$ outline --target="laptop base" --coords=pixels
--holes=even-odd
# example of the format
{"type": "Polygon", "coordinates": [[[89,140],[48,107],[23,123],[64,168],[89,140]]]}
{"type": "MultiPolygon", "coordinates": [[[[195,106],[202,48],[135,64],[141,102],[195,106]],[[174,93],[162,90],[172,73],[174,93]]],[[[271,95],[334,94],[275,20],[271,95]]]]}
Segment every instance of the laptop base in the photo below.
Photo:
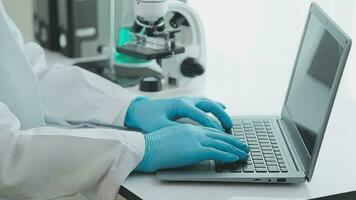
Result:
{"type": "MultiPolygon", "coordinates": [[[[293,160],[291,155],[288,150],[286,143],[283,138],[279,123],[279,117],[273,116],[248,116],[244,117],[232,117],[234,126],[233,135],[242,141],[248,143],[252,147],[250,142],[254,140],[262,141],[261,138],[265,136],[261,132],[265,131],[267,135],[267,127],[263,125],[263,131],[259,131],[260,127],[258,123],[269,124],[268,128],[273,130],[268,137],[270,141],[272,136],[278,145],[278,150],[283,157],[283,161],[287,167],[288,171],[271,172],[267,170],[263,172],[254,171],[250,171],[240,166],[241,170],[232,169],[228,167],[217,170],[218,163],[213,161],[206,161],[193,166],[178,169],[168,170],[164,170],[157,172],[157,179],[163,181],[182,181],[205,182],[244,182],[267,183],[302,183],[306,181],[305,174],[304,172],[298,169],[293,160]],[[251,133],[247,132],[251,129],[251,124],[256,124],[257,127],[252,128],[256,135],[251,137],[251,133]],[[241,138],[239,131],[244,130],[245,137],[241,138]]],[[[249,161],[253,167],[256,167],[255,161],[260,161],[255,159],[253,149],[250,149],[250,156],[249,161]]],[[[267,159],[265,153],[261,149],[262,158],[267,159]]],[[[275,150],[275,148],[269,143],[271,150],[275,150]]]]}

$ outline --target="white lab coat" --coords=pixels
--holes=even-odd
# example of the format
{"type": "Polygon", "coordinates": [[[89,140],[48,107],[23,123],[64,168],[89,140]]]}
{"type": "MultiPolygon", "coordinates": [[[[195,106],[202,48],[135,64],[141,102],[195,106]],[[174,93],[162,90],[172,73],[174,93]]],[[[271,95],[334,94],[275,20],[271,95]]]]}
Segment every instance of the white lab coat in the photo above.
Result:
{"type": "Polygon", "coordinates": [[[43,49],[35,43],[24,43],[21,33],[7,15],[0,0],[0,199],[51,199],[75,194],[81,192],[90,199],[107,200],[115,199],[120,186],[128,175],[142,159],[144,152],[144,139],[141,133],[101,128],[91,129],[53,128],[44,122],[49,120],[53,123],[63,124],[67,121],[84,122],[92,122],[102,124],[123,126],[127,109],[130,103],[136,96],[114,84],[95,75],[77,67],[57,65],[51,67],[46,65],[43,49]]]}

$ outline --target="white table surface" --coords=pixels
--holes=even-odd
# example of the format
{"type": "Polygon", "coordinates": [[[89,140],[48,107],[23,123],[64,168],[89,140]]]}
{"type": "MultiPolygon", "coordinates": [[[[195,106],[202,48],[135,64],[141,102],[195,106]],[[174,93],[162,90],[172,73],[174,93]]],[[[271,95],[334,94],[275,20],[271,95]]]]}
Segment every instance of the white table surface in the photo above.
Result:
{"type": "MultiPolygon", "coordinates": [[[[200,94],[224,103],[228,107],[227,111],[232,115],[279,114],[282,108],[285,95],[289,81],[310,1],[306,0],[294,1],[277,0],[265,1],[259,0],[243,1],[221,0],[221,4],[228,3],[233,5],[224,7],[227,12],[220,11],[219,15],[211,15],[212,2],[206,0],[203,6],[199,0],[190,0],[191,3],[203,17],[207,31],[209,50],[208,70],[206,76],[206,82],[200,94]],[[213,23],[220,23],[224,25],[235,21],[239,26],[231,27],[234,31],[222,35],[213,23]],[[240,18],[231,18],[227,23],[228,12],[233,12],[240,18]]],[[[354,127],[356,119],[356,53],[352,50],[348,61],[331,116],[317,164],[312,182],[303,184],[291,185],[246,184],[236,183],[225,184],[219,183],[168,183],[157,181],[154,175],[133,174],[123,183],[126,187],[144,199],[167,200],[189,199],[220,200],[253,199],[257,197],[275,199],[279,198],[302,199],[356,190],[356,161],[354,153],[356,153],[356,135],[354,127]]],[[[319,0],[321,5],[352,38],[356,39],[356,27],[355,2],[347,0],[319,0]]],[[[53,53],[49,53],[50,63],[59,62],[70,63],[70,62],[53,53]]],[[[168,96],[185,94],[190,95],[192,93],[181,91],[177,92],[171,91],[168,96]]]]}

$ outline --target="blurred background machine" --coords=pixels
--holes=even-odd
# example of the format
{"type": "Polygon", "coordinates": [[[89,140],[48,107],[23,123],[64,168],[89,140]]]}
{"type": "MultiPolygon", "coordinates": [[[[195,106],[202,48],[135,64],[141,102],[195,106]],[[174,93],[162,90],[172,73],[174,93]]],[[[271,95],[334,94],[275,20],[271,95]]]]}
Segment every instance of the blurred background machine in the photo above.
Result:
{"type": "Polygon", "coordinates": [[[67,57],[77,59],[77,65],[107,78],[125,87],[129,87],[141,84],[139,88],[147,92],[157,91],[164,89],[182,87],[190,83],[192,79],[203,74],[206,66],[206,49],[204,28],[198,15],[185,1],[173,0],[33,0],[34,10],[34,27],[35,37],[42,46],[50,50],[59,52],[67,57]]]}
{"type": "Polygon", "coordinates": [[[96,56],[104,53],[108,50],[110,31],[109,25],[110,15],[109,9],[111,1],[105,0],[33,0],[34,8],[34,22],[35,38],[45,47],[51,50],[59,51],[64,55],[71,58],[88,57],[96,56]]]}
{"type": "Polygon", "coordinates": [[[40,43],[40,45],[50,50],[56,51],[59,50],[58,33],[59,35],[58,26],[58,20],[57,1],[49,0],[33,0],[33,8],[34,12],[33,17],[34,22],[33,26],[34,34],[35,39],[40,43]]]}
{"type": "MultiPolygon", "coordinates": [[[[158,65],[163,78],[151,77],[147,78],[151,81],[162,82],[163,88],[172,87],[182,87],[189,83],[191,79],[203,74],[205,70],[206,60],[206,47],[205,34],[202,22],[198,15],[185,1],[171,0],[122,0],[123,13],[120,24],[118,44],[117,50],[118,54],[115,61],[123,66],[127,65],[134,66],[136,60],[138,65],[142,65],[145,60],[147,65],[151,65],[155,69],[154,65],[158,65]]],[[[144,79],[140,84],[145,84],[144,79]]],[[[152,90],[157,90],[157,88],[152,88],[152,90]]],[[[151,85],[160,85],[155,83],[151,85]]]]}

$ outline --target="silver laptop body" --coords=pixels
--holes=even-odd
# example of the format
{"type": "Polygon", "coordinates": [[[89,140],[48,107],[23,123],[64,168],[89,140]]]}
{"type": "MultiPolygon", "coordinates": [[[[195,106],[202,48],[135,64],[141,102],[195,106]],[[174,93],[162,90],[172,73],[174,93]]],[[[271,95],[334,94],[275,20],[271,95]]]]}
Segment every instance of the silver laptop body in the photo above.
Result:
{"type": "Polygon", "coordinates": [[[157,172],[157,178],[162,181],[239,182],[282,183],[300,183],[311,180],[320,148],[338,88],[351,46],[351,40],[320,8],[317,4],[313,3],[311,6],[300,45],[282,112],[280,117],[276,116],[262,116],[232,117],[234,126],[232,134],[236,137],[250,146],[250,159],[244,163],[225,164],[212,161],[206,161],[194,166],[171,170],[164,170],[157,172]]]}

